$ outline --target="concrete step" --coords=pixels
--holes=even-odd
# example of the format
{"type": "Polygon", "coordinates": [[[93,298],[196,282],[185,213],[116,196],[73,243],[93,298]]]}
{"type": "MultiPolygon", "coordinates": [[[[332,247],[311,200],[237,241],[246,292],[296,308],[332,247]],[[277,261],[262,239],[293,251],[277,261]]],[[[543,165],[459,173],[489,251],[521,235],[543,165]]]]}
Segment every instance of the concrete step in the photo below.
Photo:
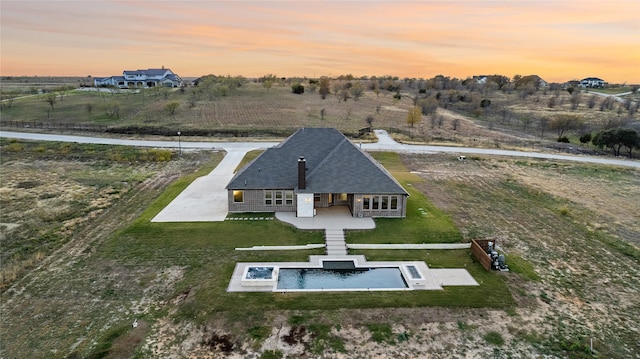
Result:
{"type": "Polygon", "coordinates": [[[342,248],[346,249],[347,248],[346,245],[338,243],[328,243],[327,245],[326,243],[326,248],[342,248]]]}
{"type": "Polygon", "coordinates": [[[347,252],[345,251],[330,251],[332,252],[327,252],[327,255],[334,256],[338,256],[347,255],[347,252]]]}
{"type": "Polygon", "coordinates": [[[343,243],[335,242],[331,242],[324,245],[327,247],[340,247],[347,248],[347,246],[343,243]]]}

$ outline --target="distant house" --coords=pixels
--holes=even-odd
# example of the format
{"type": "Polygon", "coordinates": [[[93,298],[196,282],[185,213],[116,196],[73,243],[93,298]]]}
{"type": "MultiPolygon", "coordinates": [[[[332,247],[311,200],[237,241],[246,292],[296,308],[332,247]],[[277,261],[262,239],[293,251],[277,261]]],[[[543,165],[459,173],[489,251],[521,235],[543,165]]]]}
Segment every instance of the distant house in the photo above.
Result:
{"type": "Polygon", "coordinates": [[[475,83],[481,84],[485,84],[489,78],[489,75],[476,75],[472,78],[477,82],[475,83]]]}
{"type": "Polygon", "coordinates": [[[408,193],[383,166],[347,139],[342,133],[332,128],[302,128],[278,145],[268,149],[238,172],[227,185],[229,212],[296,212],[298,217],[314,217],[316,208],[324,208],[332,206],[347,206],[354,217],[405,217],[408,193]]]}
{"type": "Polygon", "coordinates": [[[122,76],[114,76],[102,78],[94,78],[94,85],[97,87],[114,86],[121,88],[148,88],[157,86],[174,87],[180,87],[184,84],[183,80],[169,69],[158,69],[136,70],[135,71],[125,70],[122,76]]]}
{"type": "Polygon", "coordinates": [[[599,78],[595,77],[590,77],[583,79],[579,82],[582,87],[589,88],[603,88],[606,83],[605,81],[599,78]]]}

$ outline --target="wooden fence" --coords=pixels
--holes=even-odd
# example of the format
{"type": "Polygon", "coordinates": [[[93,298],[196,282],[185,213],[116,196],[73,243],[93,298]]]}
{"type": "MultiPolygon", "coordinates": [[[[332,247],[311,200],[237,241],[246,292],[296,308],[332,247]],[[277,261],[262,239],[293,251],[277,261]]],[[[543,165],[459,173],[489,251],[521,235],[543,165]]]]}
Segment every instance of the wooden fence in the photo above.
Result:
{"type": "Polygon", "coordinates": [[[491,260],[487,252],[489,242],[494,242],[495,247],[495,241],[491,240],[483,239],[485,240],[479,239],[475,239],[471,241],[471,251],[474,256],[481,264],[487,271],[491,271],[491,260]]]}
{"type": "Polygon", "coordinates": [[[59,130],[79,131],[86,132],[107,132],[108,126],[103,125],[91,124],[69,123],[63,123],[39,121],[25,121],[3,120],[0,123],[0,127],[7,127],[21,129],[36,129],[59,130]]]}

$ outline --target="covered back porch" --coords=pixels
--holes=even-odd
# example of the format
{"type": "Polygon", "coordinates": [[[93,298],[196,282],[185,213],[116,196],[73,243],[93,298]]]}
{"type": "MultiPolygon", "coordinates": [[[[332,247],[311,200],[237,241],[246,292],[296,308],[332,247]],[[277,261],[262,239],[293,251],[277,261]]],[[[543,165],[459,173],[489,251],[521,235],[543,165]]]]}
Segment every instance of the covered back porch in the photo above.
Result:
{"type": "Polygon", "coordinates": [[[297,217],[312,217],[316,215],[318,209],[328,208],[336,206],[344,207],[351,213],[352,217],[393,217],[402,218],[406,216],[406,204],[407,196],[399,194],[364,194],[342,193],[297,193],[297,209],[296,213],[297,217]]]}

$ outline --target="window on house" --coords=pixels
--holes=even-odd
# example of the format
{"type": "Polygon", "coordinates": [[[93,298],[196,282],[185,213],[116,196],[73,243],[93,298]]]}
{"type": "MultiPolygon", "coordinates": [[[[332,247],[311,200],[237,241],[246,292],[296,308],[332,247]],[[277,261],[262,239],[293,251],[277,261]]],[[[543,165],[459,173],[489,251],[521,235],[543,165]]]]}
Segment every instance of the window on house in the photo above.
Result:
{"type": "Polygon", "coordinates": [[[233,193],[233,199],[234,203],[243,203],[244,191],[240,190],[234,190],[233,193]]]}
{"type": "Polygon", "coordinates": [[[275,204],[278,205],[282,205],[283,203],[283,191],[275,191],[275,204]]]}
{"type": "Polygon", "coordinates": [[[398,207],[398,196],[391,196],[391,208],[392,210],[396,210],[398,207]]]}
{"type": "Polygon", "coordinates": [[[386,210],[389,208],[388,205],[388,201],[389,197],[387,196],[382,196],[382,205],[381,209],[386,210]]]}
{"type": "Polygon", "coordinates": [[[370,197],[368,196],[364,196],[363,201],[363,210],[370,210],[370,197]]]}
{"type": "Polygon", "coordinates": [[[293,205],[293,191],[285,191],[285,204],[288,205],[293,205]]]}
{"type": "Polygon", "coordinates": [[[379,197],[377,196],[373,196],[373,205],[372,209],[375,210],[379,209],[379,197]]]}
{"type": "Polygon", "coordinates": [[[318,194],[314,194],[314,202],[317,203],[321,202],[321,196],[318,194]]]}
{"type": "Polygon", "coordinates": [[[264,194],[265,201],[265,205],[272,205],[273,203],[273,192],[271,191],[265,191],[264,194]]]}

